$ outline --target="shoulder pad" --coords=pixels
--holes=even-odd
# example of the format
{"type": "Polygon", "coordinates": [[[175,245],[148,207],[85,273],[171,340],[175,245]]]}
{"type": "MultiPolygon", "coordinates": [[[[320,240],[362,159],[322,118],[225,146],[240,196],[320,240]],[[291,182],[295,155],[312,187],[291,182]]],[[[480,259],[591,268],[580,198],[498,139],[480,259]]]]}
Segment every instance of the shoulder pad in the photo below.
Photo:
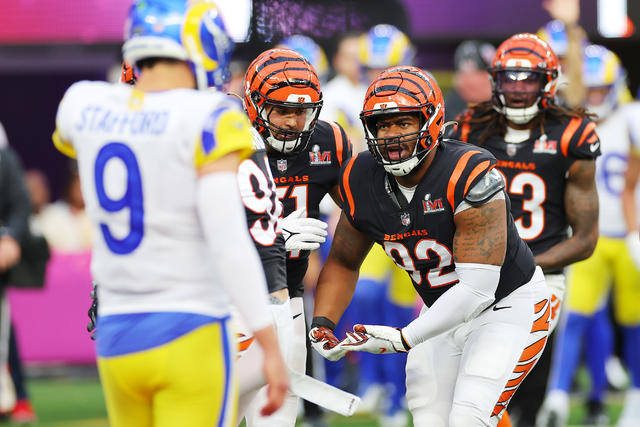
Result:
{"type": "Polygon", "coordinates": [[[477,206],[484,203],[497,193],[505,188],[505,183],[501,174],[494,168],[484,175],[484,177],[475,185],[468,192],[465,197],[466,201],[473,206],[477,206]]]}

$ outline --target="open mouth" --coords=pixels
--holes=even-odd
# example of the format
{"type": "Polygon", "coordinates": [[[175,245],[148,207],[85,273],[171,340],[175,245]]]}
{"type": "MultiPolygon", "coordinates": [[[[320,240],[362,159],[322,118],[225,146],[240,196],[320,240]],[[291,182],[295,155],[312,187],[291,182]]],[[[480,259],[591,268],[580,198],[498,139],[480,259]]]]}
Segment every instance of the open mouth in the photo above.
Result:
{"type": "Polygon", "coordinates": [[[273,131],[272,129],[272,133],[273,137],[281,141],[292,141],[296,140],[298,136],[296,132],[283,132],[273,131]]]}
{"type": "Polygon", "coordinates": [[[409,156],[409,150],[404,147],[404,146],[400,144],[391,145],[386,147],[386,156],[389,161],[399,161],[409,156]]]}

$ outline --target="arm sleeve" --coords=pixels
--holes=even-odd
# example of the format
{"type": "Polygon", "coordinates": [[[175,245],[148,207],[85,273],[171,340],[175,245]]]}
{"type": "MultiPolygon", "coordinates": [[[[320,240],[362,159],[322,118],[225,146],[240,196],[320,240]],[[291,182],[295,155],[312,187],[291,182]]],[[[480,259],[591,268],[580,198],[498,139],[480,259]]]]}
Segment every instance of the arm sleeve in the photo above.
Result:
{"type": "Polygon", "coordinates": [[[501,266],[469,263],[458,263],[455,268],[460,282],[453,286],[440,296],[427,311],[402,329],[402,333],[408,344],[412,347],[425,341],[477,316],[481,312],[493,303],[500,276],[501,266]]]}
{"type": "Polygon", "coordinates": [[[238,192],[236,174],[229,172],[215,172],[200,177],[197,186],[197,209],[211,255],[211,259],[217,273],[228,295],[250,330],[254,332],[272,324],[271,316],[268,306],[268,298],[265,277],[256,249],[248,234],[246,218],[238,192]]]}
{"type": "Polygon", "coordinates": [[[21,244],[23,244],[28,235],[28,220],[31,213],[31,207],[28,192],[25,185],[22,167],[19,159],[15,152],[9,148],[5,148],[0,154],[2,157],[2,169],[4,185],[6,194],[2,196],[7,198],[9,202],[5,204],[9,207],[2,225],[7,229],[5,231],[21,244]]]}

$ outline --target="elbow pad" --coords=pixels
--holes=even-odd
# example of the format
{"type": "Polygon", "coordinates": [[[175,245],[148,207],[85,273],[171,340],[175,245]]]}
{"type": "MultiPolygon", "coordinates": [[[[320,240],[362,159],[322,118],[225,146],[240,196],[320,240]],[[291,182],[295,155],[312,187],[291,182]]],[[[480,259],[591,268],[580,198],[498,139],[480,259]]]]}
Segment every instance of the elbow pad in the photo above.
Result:
{"type": "Polygon", "coordinates": [[[473,206],[478,206],[483,204],[490,200],[494,195],[505,188],[505,182],[500,173],[494,168],[493,168],[482,177],[479,182],[474,185],[465,196],[464,200],[473,206]]]}

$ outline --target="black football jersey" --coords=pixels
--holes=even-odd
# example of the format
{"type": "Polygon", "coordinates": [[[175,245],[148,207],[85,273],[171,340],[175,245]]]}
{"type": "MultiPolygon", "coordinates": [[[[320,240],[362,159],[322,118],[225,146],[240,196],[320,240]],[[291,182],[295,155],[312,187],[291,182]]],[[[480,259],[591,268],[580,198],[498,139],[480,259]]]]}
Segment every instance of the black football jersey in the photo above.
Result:
{"type": "Polygon", "coordinates": [[[260,256],[265,274],[269,293],[286,288],[286,260],[284,248],[284,240],[282,234],[276,232],[277,219],[281,213],[282,208],[277,198],[276,188],[270,169],[266,153],[264,149],[255,152],[248,158],[240,163],[237,176],[242,201],[244,205],[250,234],[254,242],[260,256]]]}
{"type": "MultiPolygon", "coordinates": [[[[516,144],[505,142],[503,137],[498,135],[490,136],[482,146],[493,154],[498,160],[497,167],[506,180],[506,189],[512,203],[512,214],[521,237],[529,246],[535,255],[542,253],[554,245],[568,238],[569,226],[565,209],[565,191],[569,167],[578,159],[594,159],[600,155],[600,142],[595,131],[596,124],[587,118],[568,118],[562,121],[546,121],[543,135],[538,127],[533,129],[528,140],[516,144]]],[[[482,130],[482,126],[462,122],[458,131],[458,137],[473,144],[482,130]]]]}
{"type": "MultiPolygon", "coordinates": [[[[300,208],[306,208],[307,216],[318,219],[320,215],[319,204],[324,197],[332,188],[338,184],[340,168],[351,157],[352,147],[344,130],[337,124],[332,122],[318,121],[314,131],[305,149],[290,155],[286,155],[277,151],[268,151],[269,162],[276,186],[278,195],[284,207],[283,218],[300,208]]],[[[287,281],[290,297],[302,296],[303,290],[302,280],[307,270],[309,251],[288,251],[287,256],[287,281]]]]}
{"type": "MultiPolygon", "coordinates": [[[[453,256],[453,241],[456,228],[454,222],[454,210],[463,200],[466,194],[497,162],[488,151],[458,141],[444,140],[438,147],[435,157],[415,191],[412,199],[404,208],[394,200],[391,180],[395,179],[367,152],[354,157],[346,166],[342,175],[340,190],[344,201],[343,210],[352,225],[381,245],[398,266],[408,272],[416,290],[428,307],[448,289],[458,283],[453,256]]],[[[496,302],[530,280],[535,270],[533,255],[526,245],[518,236],[512,217],[508,213],[507,248],[496,294],[496,302]]],[[[509,208],[507,199],[507,214],[509,208]]]]}

